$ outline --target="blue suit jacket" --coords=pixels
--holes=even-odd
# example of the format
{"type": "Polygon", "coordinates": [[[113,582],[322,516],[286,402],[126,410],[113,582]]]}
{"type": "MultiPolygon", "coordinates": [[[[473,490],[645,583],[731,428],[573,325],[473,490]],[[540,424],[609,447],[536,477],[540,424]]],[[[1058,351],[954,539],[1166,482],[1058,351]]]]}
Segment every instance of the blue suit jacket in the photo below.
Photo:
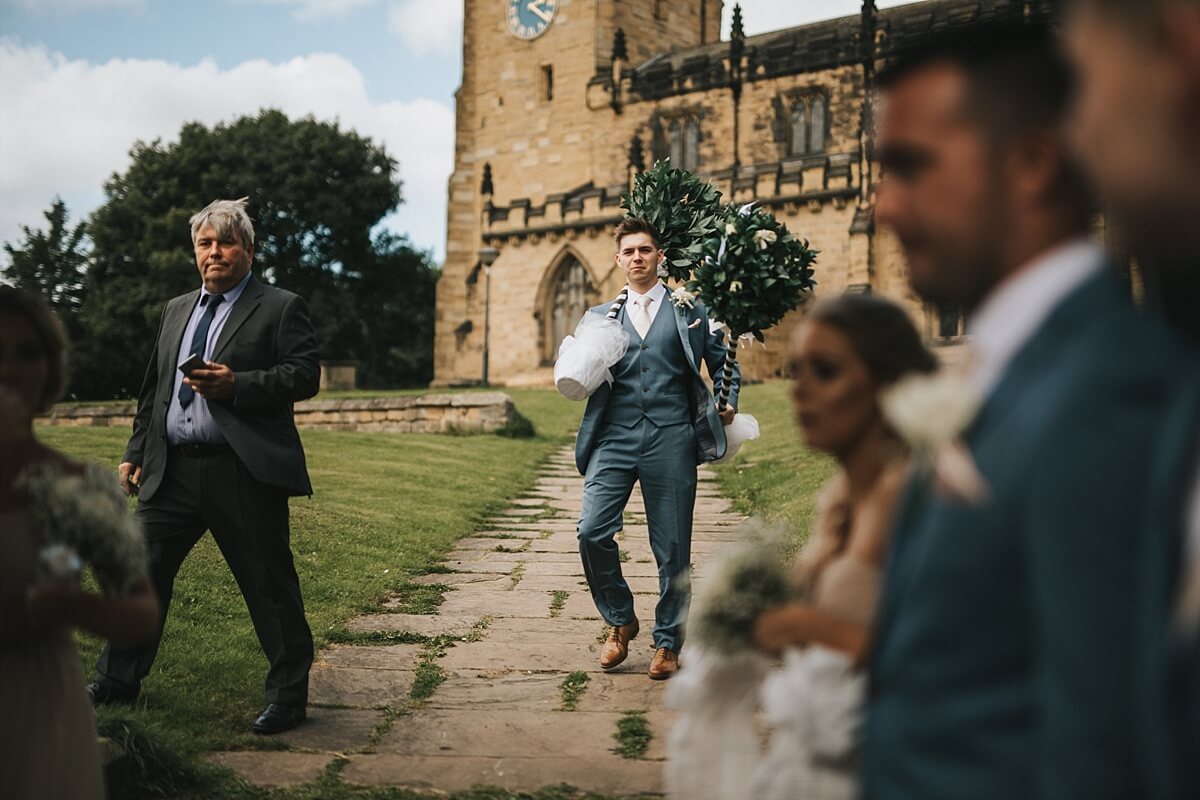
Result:
{"type": "Polygon", "coordinates": [[[1146,479],[1170,389],[1175,343],[1164,327],[1134,310],[1123,287],[1108,273],[1091,279],[1061,303],[1013,361],[967,433],[966,441],[992,497],[979,506],[955,504],[914,483],[901,511],[893,539],[870,673],[871,684],[865,740],[864,794],[873,800],[990,800],[1139,798],[1135,768],[1134,635],[1142,577],[1139,536],[1147,504],[1146,479]]]}
{"type": "Polygon", "coordinates": [[[1145,798],[1156,800],[1200,800],[1200,631],[1180,632],[1173,627],[1189,522],[1188,507],[1197,478],[1196,471],[1200,441],[1200,362],[1195,355],[1181,372],[1180,385],[1166,419],[1155,466],[1150,475],[1151,506],[1144,534],[1146,588],[1135,649],[1139,652],[1138,691],[1140,762],[1145,773],[1145,798]]]}
{"type": "MultiPolygon", "coordinates": [[[[691,417],[696,433],[698,463],[714,460],[724,455],[726,447],[724,430],[717,412],[713,394],[720,392],[727,349],[722,331],[711,332],[705,307],[698,302],[691,309],[675,307],[668,298],[658,313],[672,316],[691,370],[692,383],[689,389],[691,417]],[[700,372],[701,362],[707,364],[710,376],[714,376],[714,387],[711,393],[700,372]]],[[[604,420],[610,394],[610,384],[604,383],[589,398],[576,440],[575,456],[577,469],[585,475],[598,432],[604,420]]],[[[735,371],[730,384],[730,406],[736,408],[740,382],[740,369],[735,371]]],[[[606,315],[612,304],[592,307],[588,313],[606,315]]],[[[623,307],[620,318],[623,322],[626,311],[623,307]]]]}

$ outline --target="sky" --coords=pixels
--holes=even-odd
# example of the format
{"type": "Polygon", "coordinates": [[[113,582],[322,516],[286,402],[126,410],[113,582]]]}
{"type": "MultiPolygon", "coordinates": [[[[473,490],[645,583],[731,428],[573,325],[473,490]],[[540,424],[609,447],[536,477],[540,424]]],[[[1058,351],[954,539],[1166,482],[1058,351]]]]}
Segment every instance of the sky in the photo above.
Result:
{"type": "MultiPolygon", "coordinates": [[[[0,173],[0,242],[21,242],[21,227],[46,228],[43,213],[57,195],[67,203],[73,221],[83,218],[103,202],[103,181],[129,166],[129,151],[137,141],[176,141],[182,124],[194,120],[211,126],[272,106],[292,116],[336,121],[382,144],[398,162],[404,203],[381,223],[441,260],[445,243],[446,181],[453,167],[454,94],[461,77],[462,0],[214,0],[204,3],[171,0],[0,0],[0,173]]],[[[861,0],[742,0],[745,29],[749,35],[859,12],[861,0]]],[[[726,2],[723,35],[727,37],[733,2],[726,2]]],[[[880,8],[902,4],[897,0],[881,0],[880,8]]]]}

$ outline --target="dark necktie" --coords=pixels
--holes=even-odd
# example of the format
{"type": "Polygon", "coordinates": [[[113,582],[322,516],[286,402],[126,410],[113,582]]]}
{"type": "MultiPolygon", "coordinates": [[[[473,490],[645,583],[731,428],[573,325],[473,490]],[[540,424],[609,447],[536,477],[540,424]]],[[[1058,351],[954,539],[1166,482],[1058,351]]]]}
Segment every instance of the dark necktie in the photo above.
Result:
{"type": "MultiPolygon", "coordinates": [[[[201,304],[205,309],[194,333],[192,339],[191,346],[188,352],[189,356],[193,354],[204,357],[209,332],[218,307],[224,300],[223,295],[202,295],[201,304]]],[[[185,383],[181,383],[178,394],[181,408],[186,409],[194,399],[195,391],[185,383]]]]}

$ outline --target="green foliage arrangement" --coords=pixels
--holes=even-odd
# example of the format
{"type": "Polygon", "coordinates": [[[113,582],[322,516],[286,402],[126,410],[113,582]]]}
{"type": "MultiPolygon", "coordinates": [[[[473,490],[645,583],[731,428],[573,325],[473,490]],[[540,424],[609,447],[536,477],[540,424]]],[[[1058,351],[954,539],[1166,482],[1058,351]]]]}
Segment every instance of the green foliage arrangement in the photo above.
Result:
{"type": "Polygon", "coordinates": [[[719,239],[722,214],[721,193],[711,184],[703,182],[691,172],[670,167],[669,159],[658,162],[649,170],[638,175],[635,180],[633,190],[622,195],[621,206],[629,215],[646,219],[659,233],[661,247],[665,254],[665,277],[681,283],[691,279],[692,271],[703,261],[706,241],[719,239]]]}
{"type": "Polygon", "coordinates": [[[815,286],[813,265],[817,255],[806,240],[802,241],[794,237],[783,223],[764,210],[729,205],[724,207],[720,220],[720,235],[703,240],[705,257],[696,267],[686,289],[704,301],[711,317],[729,326],[732,339],[748,333],[763,342],[763,331],[777,324],[789,312],[801,305],[815,286]]]}

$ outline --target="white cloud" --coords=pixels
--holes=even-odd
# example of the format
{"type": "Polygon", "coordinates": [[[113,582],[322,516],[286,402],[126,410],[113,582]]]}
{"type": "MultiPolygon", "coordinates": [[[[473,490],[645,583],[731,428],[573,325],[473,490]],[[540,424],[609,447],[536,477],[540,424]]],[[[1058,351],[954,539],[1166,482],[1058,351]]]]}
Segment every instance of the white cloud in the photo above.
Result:
{"type": "Polygon", "coordinates": [[[461,38],[463,26],[463,0],[441,0],[434,2],[427,0],[392,0],[388,9],[388,20],[389,30],[401,38],[409,51],[418,56],[428,53],[458,55],[461,49],[461,38]]]}
{"type": "Polygon", "coordinates": [[[85,11],[120,8],[135,9],[143,9],[146,5],[146,0],[0,0],[0,6],[9,5],[28,11],[53,12],[60,13],[73,13],[85,11]]]}
{"type": "Polygon", "coordinates": [[[322,120],[335,120],[382,144],[399,163],[405,202],[387,221],[388,228],[409,233],[417,244],[440,253],[444,248],[446,181],[453,167],[454,119],[450,106],[425,98],[407,102],[372,102],[366,93],[363,77],[355,66],[339,55],[315,54],[281,63],[252,60],[224,70],[208,59],[189,66],[150,60],[115,60],[100,64],[68,59],[47,49],[0,37],[0,115],[7,121],[0,129],[0,240],[13,242],[19,239],[19,224],[45,227],[41,214],[56,193],[67,199],[74,220],[90,212],[101,201],[100,188],[109,175],[129,167],[128,152],[136,140],[175,140],[184,121],[198,121],[207,125],[254,113],[264,107],[279,108],[293,118],[310,114],[322,120]]]}
{"type": "Polygon", "coordinates": [[[292,7],[295,18],[302,21],[315,21],[324,19],[340,17],[357,8],[374,4],[377,0],[252,0],[262,4],[292,7]]]}

